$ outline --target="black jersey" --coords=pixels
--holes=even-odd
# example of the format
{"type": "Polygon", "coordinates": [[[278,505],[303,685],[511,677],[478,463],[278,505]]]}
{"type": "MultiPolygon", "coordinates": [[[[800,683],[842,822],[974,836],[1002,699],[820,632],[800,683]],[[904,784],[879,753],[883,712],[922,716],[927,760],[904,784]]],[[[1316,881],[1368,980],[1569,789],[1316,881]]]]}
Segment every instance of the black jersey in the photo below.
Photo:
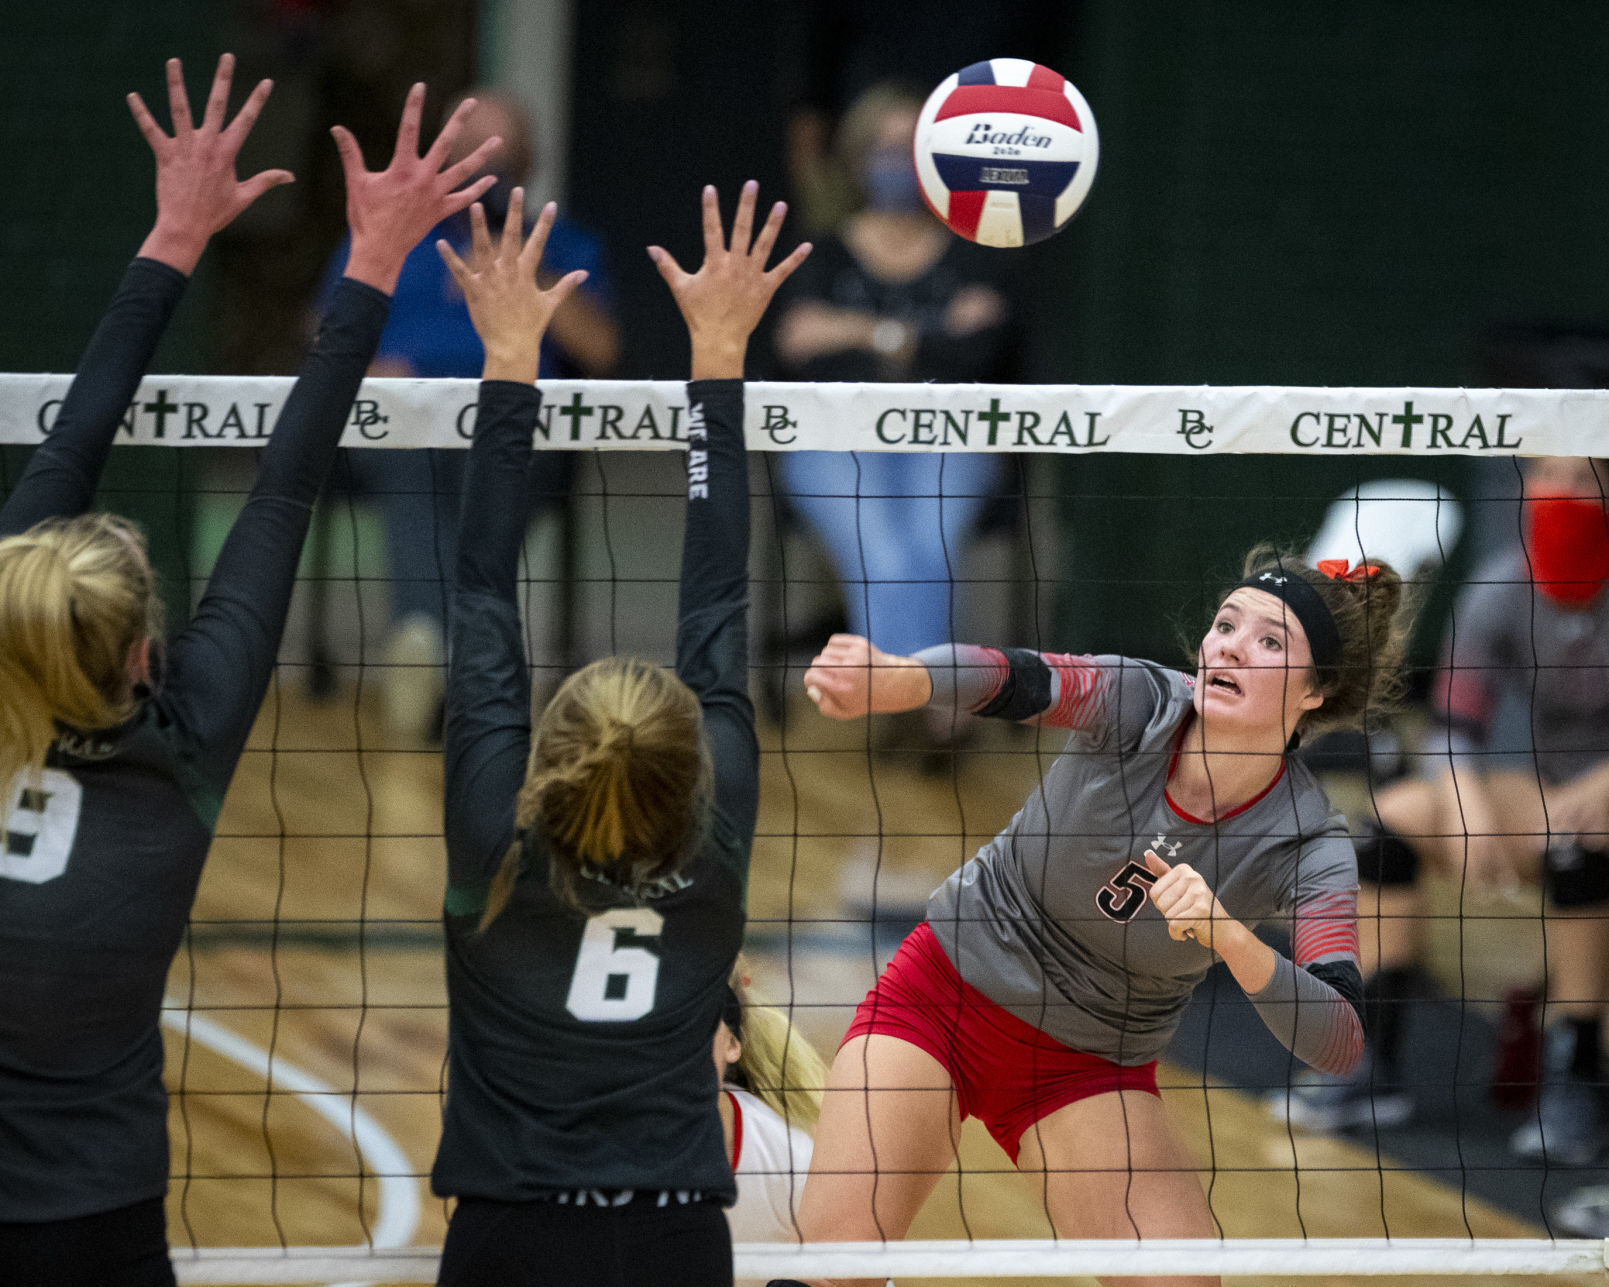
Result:
{"type": "Polygon", "coordinates": [[[748,500],[740,380],[689,384],[689,486],[675,670],[700,698],[714,774],[714,808],[708,839],[684,871],[638,903],[600,883],[590,917],[561,903],[550,890],[541,842],[525,836],[522,871],[510,904],[485,932],[477,930],[489,880],[516,839],[515,801],[526,774],[531,739],[530,686],[516,602],[516,570],[524,533],[524,486],[540,399],[531,386],[483,382],[467,477],[453,609],[445,756],[445,831],[450,872],[445,911],[449,1005],[449,1083],[442,1139],[432,1177],[435,1193],[516,1201],[579,1189],[696,1190],[731,1201],[736,1191],[719,1121],[712,1041],[743,930],[747,870],[757,807],[758,750],[747,686],[747,600],[748,500]]]}
{"type": "MultiPolygon", "coordinates": [[[[26,779],[7,785],[11,809],[0,851],[0,1221],[49,1221],[96,1214],[162,1195],[168,1183],[168,1140],[159,1019],[168,971],[181,940],[217,815],[271,675],[311,507],[330,467],[345,420],[386,318],[388,298],[370,287],[346,280],[340,288],[265,451],[258,477],[190,623],[165,646],[153,686],[127,725],[102,731],[61,730],[37,788],[26,779]]],[[[88,348],[50,438],[38,448],[0,514],[0,536],[18,533],[47,517],[76,515],[88,507],[116,430],[186,279],[155,261],[135,260],[88,348]]]]}

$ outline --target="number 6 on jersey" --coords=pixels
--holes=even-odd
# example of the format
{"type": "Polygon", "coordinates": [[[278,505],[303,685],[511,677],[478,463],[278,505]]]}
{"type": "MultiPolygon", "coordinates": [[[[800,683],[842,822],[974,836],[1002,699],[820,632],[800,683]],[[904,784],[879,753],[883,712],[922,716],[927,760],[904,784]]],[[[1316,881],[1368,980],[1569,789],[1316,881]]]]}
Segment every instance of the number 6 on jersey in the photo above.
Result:
{"type": "Polygon", "coordinates": [[[649,1013],[654,1005],[660,960],[655,951],[637,945],[621,945],[622,936],[658,940],[664,917],[649,908],[615,908],[589,918],[581,942],[566,1004],[570,1014],[583,1021],[633,1021],[649,1013]]]}

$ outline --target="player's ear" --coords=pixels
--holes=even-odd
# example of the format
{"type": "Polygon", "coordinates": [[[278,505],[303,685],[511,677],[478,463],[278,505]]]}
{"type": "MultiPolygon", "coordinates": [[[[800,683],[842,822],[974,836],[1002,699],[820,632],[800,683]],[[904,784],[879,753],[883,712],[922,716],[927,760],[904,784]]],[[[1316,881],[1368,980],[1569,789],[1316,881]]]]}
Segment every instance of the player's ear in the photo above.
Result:
{"type": "Polygon", "coordinates": [[[126,673],[130,687],[150,683],[150,663],[151,641],[148,636],[139,640],[130,647],[126,661],[126,673]]]}
{"type": "Polygon", "coordinates": [[[1305,712],[1317,709],[1323,704],[1324,698],[1318,687],[1312,685],[1298,703],[1299,708],[1305,712]]]}

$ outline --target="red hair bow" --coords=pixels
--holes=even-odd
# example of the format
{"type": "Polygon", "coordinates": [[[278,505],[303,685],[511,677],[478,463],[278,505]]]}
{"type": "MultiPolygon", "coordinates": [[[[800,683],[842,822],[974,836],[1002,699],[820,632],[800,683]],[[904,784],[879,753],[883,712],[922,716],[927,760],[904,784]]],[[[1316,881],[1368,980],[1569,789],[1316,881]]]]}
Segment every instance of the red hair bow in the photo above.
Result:
{"type": "Polygon", "coordinates": [[[1379,574],[1380,566],[1361,562],[1354,567],[1349,566],[1349,561],[1345,558],[1322,560],[1316,563],[1316,570],[1332,580],[1357,581],[1369,579],[1379,574]]]}

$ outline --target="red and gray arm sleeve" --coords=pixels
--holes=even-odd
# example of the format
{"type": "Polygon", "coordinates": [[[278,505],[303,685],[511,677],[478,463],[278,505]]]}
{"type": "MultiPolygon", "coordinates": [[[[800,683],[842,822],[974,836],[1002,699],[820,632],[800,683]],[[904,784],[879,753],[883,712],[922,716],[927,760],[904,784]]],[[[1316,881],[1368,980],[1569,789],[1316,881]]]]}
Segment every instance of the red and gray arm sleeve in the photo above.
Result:
{"type": "Polygon", "coordinates": [[[1321,1072],[1344,1075],[1352,1070],[1362,1053],[1364,1033],[1361,1019],[1362,981],[1358,963],[1358,939],[1355,891],[1320,893],[1298,905],[1294,924],[1293,959],[1277,954],[1274,973],[1267,986],[1249,998],[1270,1030],[1298,1059],[1321,1072]]]}
{"type": "Polygon", "coordinates": [[[1021,649],[999,649],[962,644],[945,644],[922,650],[915,657],[929,670],[933,691],[929,706],[1016,721],[1031,721],[1052,727],[1085,730],[1095,727],[1103,706],[1110,673],[1091,657],[1044,653],[1021,649]]]}

